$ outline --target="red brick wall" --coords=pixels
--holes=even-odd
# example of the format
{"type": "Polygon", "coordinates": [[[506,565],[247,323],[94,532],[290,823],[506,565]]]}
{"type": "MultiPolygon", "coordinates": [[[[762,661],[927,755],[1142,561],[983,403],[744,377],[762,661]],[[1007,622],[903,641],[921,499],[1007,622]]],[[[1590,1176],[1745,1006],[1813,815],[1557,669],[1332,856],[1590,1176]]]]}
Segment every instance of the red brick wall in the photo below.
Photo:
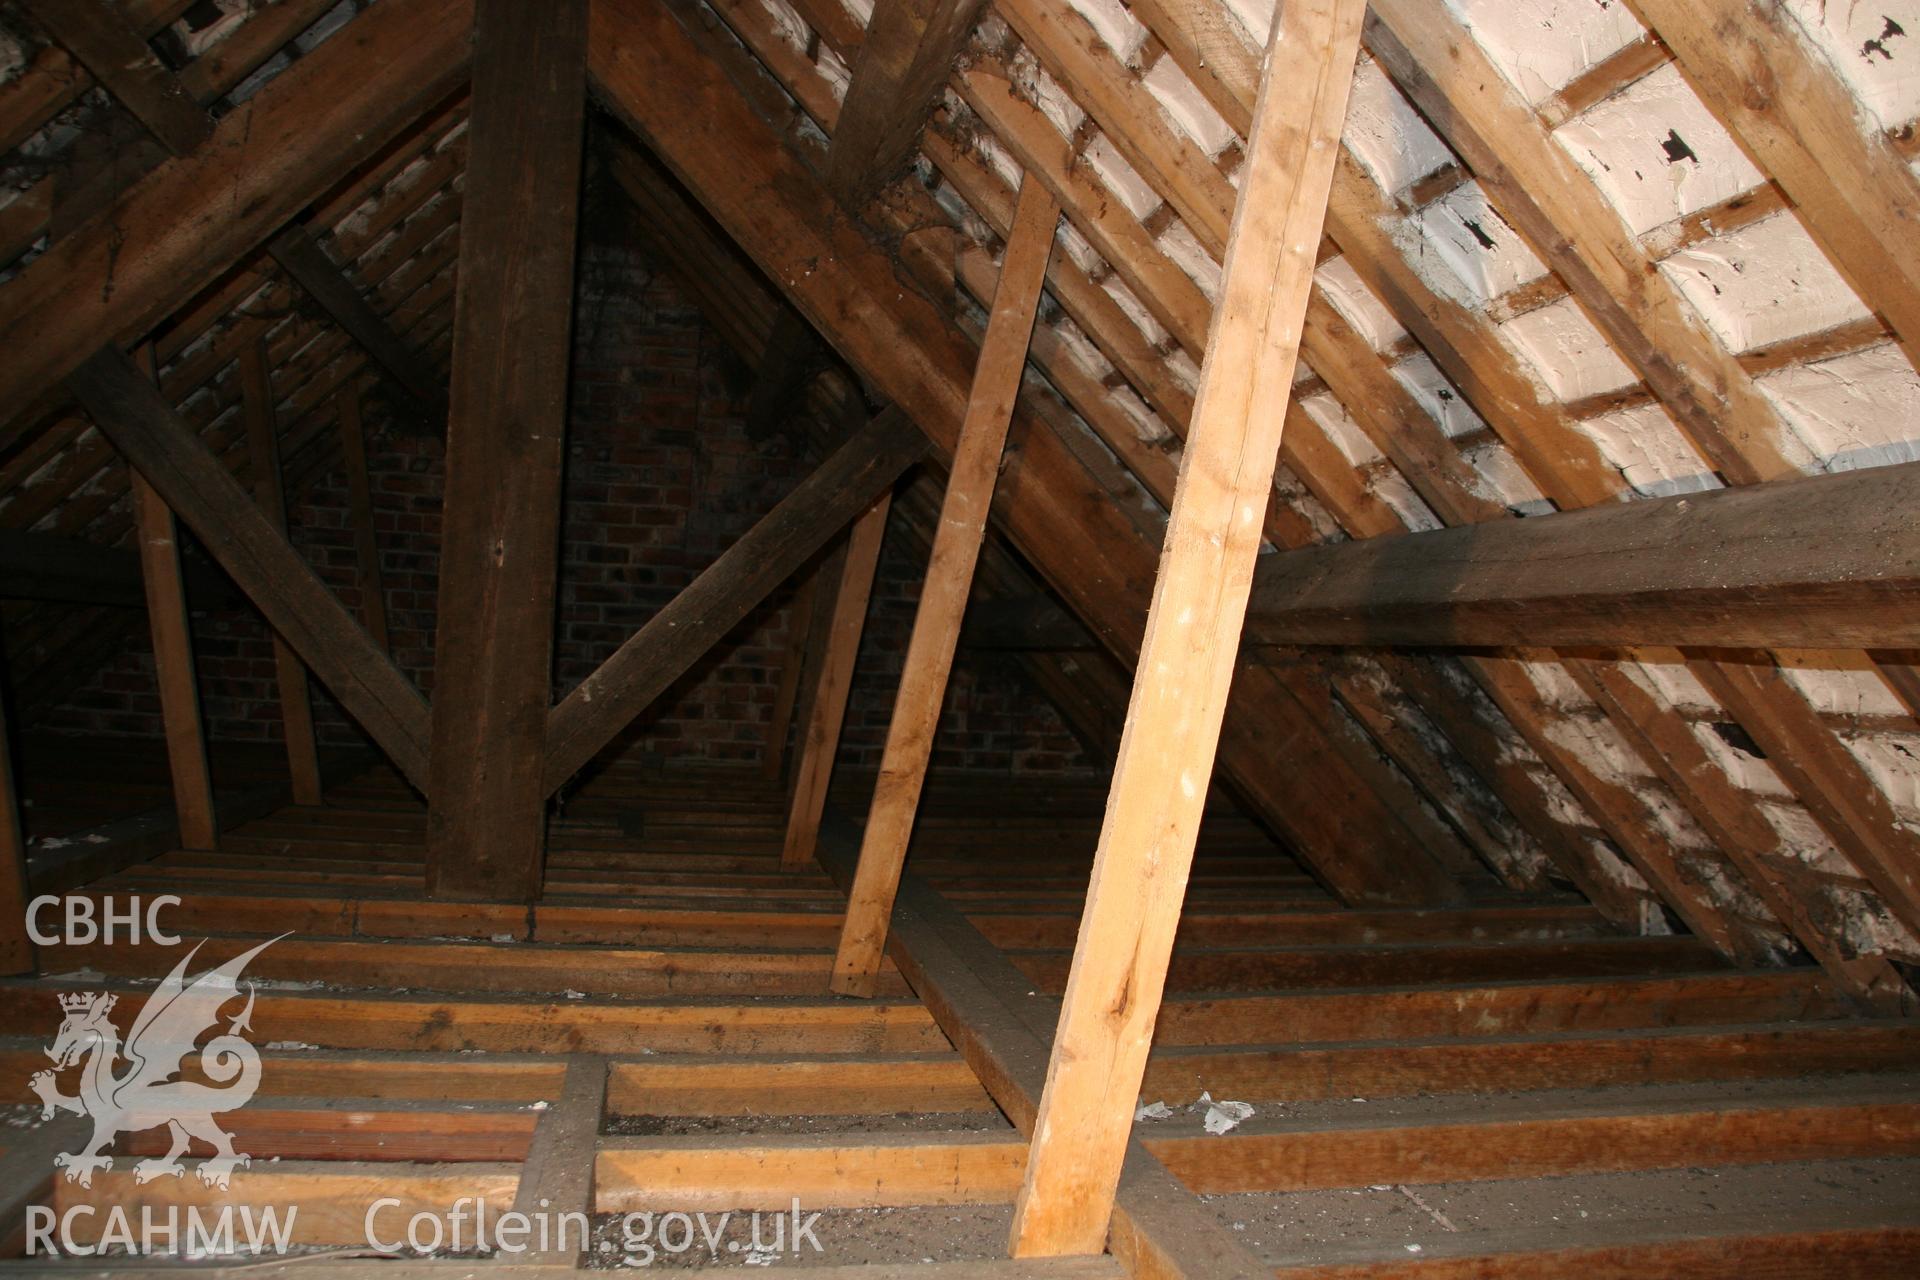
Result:
{"type": "MultiPolygon", "coordinates": [[[[754,443],[743,426],[749,379],[666,276],[632,249],[598,246],[583,260],[565,499],[555,663],[555,695],[576,683],[797,483],[810,466],[784,435],[754,443]]],[[[694,668],[628,735],[633,748],[676,758],[749,762],[761,758],[787,635],[791,593],[783,590],[694,668]]],[[[443,460],[440,443],[387,433],[369,444],[369,468],[395,662],[430,695],[443,460]]],[[[963,654],[952,683],[935,759],[942,768],[1009,773],[1085,772],[1092,767],[1053,709],[1014,673],[963,654]]],[[[280,731],[271,647],[262,624],[249,612],[199,617],[195,630],[204,715],[215,739],[277,741],[280,731]]],[[[868,769],[877,764],[924,565],[891,536],[883,560],[843,741],[843,763],[868,769]]],[[[142,630],[131,647],[43,722],[48,730],[157,736],[160,727],[149,652],[142,630]]],[[[352,610],[359,607],[343,477],[328,476],[292,513],[294,543],[352,610]]],[[[316,716],[328,743],[359,743],[359,733],[316,685],[316,716]]]]}

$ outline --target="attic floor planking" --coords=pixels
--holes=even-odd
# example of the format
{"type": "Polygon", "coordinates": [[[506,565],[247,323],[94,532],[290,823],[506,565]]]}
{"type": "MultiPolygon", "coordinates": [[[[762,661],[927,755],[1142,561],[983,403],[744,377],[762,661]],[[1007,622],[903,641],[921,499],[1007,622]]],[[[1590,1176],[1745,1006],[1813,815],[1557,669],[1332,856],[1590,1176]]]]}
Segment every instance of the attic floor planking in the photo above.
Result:
{"type": "MultiPolygon", "coordinates": [[[[397,776],[380,768],[333,787],[323,807],[286,807],[232,830],[217,853],[166,852],[80,888],[86,897],[179,894],[166,927],[200,944],[196,972],[278,937],[245,970],[257,983],[249,1033],[264,1059],[257,1095],[221,1120],[252,1159],[221,1192],[189,1176],[139,1178],[169,1144],[160,1128],[122,1134],[88,1188],[56,1177],[51,1153],[79,1145],[71,1116],[41,1128],[29,1082],[61,1017],[55,996],[108,989],[124,1026],[181,952],[144,940],[49,945],[38,977],[0,983],[0,1082],[18,1115],[0,1143],[9,1250],[18,1258],[26,1207],[299,1204],[297,1248],[366,1248],[365,1207],[390,1196],[391,1225],[418,1211],[443,1224],[463,1197],[497,1214],[547,1198],[591,1216],[592,1242],[498,1261],[560,1269],[607,1266],[628,1256],[625,1213],[815,1212],[822,1252],[780,1261],[1011,1276],[1264,1273],[1285,1276],[1747,1274],[1889,1275],[1920,1261],[1920,1023],[1859,1016],[1815,969],[1740,972],[1688,939],[1620,936],[1587,905],[1555,896],[1439,911],[1343,910],[1253,827],[1222,809],[1205,831],[1144,1094],[1173,1113],[1136,1124],[1135,1141],[1177,1179],[1168,1202],[1107,1259],[1004,1262],[1005,1237],[1026,1154],[1012,1067],[1054,1016],[1101,804],[1098,789],[992,787],[936,779],[915,845],[907,901],[952,917],[939,939],[901,918],[876,1000],[826,996],[840,893],[824,870],[779,870],[783,798],[755,774],[663,772],[616,762],[570,799],[554,830],[546,895],[532,907],[425,901],[421,810],[397,776]],[[1255,1109],[1227,1133],[1207,1132],[1203,1093],[1255,1109]],[[1188,1243],[1222,1234],[1236,1251],[1206,1265],[1188,1243]]],[[[753,1243],[729,1225],[708,1262],[738,1265],[753,1243]]],[[[62,1260],[59,1269],[138,1271],[139,1258],[62,1260]]],[[[473,1258],[443,1249],[421,1268],[446,1275],[473,1258]]],[[[363,1266],[364,1259],[307,1258],[301,1272],[363,1266]]]]}

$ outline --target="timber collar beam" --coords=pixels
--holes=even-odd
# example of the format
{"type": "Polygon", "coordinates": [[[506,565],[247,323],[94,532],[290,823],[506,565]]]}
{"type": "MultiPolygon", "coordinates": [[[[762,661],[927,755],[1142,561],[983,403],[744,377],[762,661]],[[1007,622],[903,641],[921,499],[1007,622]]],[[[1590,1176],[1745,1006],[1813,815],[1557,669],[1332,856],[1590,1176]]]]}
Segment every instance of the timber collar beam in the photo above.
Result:
{"type": "Polygon", "coordinates": [[[1911,607],[1920,572],[1920,463],[1882,468],[1306,549],[1267,559],[1256,575],[1247,628],[1248,643],[1273,645],[1540,646],[1912,647],[1920,643],[1920,615],[1911,607]]]}
{"type": "MultiPolygon", "coordinates": [[[[1253,648],[1330,645],[1456,648],[1560,647],[1911,648],[1920,645],[1920,619],[1911,606],[1920,577],[1920,462],[1861,471],[1593,508],[1568,513],[1306,548],[1267,557],[1256,571],[1245,640],[1253,648]]],[[[1047,597],[974,603],[962,643],[991,651],[1063,651],[1093,648],[1097,641],[1069,613],[1047,597]]]]}

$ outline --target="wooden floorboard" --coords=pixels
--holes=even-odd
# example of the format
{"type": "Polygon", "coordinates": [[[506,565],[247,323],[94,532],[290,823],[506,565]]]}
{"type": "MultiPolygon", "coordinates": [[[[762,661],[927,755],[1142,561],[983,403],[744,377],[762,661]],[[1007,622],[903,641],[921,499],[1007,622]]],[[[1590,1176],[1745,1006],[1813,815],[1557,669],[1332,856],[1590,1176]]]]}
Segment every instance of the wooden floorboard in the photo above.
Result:
{"type": "MultiPolygon", "coordinates": [[[[0,1134],[0,1172],[33,1166],[13,1203],[301,1203],[303,1239],[355,1246],[366,1201],[386,1193],[441,1213],[456,1194],[655,1211],[785,1206],[797,1188],[809,1207],[1008,1205],[1018,1188],[1027,1148],[998,1113],[1030,1120],[1100,810],[1099,788],[1070,789],[1052,813],[1045,792],[1016,783],[991,814],[975,788],[933,778],[901,902],[909,941],[879,1001],[839,1001],[824,994],[843,899],[827,873],[778,869],[784,803],[775,789],[705,770],[679,776],[617,764],[585,787],[552,830],[546,894],[533,907],[429,901],[422,896],[424,811],[386,767],[329,788],[328,802],[253,818],[214,854],[167,851],[80,890],[87,895],[178,892],[164,924],[202,947],[195,969],[287,932],[253,962],[252,1038],[264,1061],[258,1096],[227,1125],[255,1159],[224,1194],[170,1178],[136,1185],[131,1168],[164,1147],[162,1130],[129,1134],[89,1191],[52,1183],[50,1153],[79,1142],[65,1129],[0,1134]]],[[[1920,1154],[1920,1020],[1865,1018],[1816,968],[1730,969],[1688,939],[1623,937],[1577,901],[1517,894],[1443,911],[1343,910],[1250,828],[1230,822],[1202,842],[1142,1100],[1168,1102],[1177,1119],[1138,1125],[1107,1257],[1038,1263],[892,1261],[858,1270],[858,1280],[1147,1276],[1409,1277],[1892,1276],[1916,1269],[1920,1221],[1879,1205],[1702,1222],[1623,1217],[1538,1231],[1489,1228],[1449,1234],[1414,1256],[1389,1240],[1280,1252],[1249,1249],[1206,1195],[1317,1195],[1374,1184],[1451,1186],[1689,1167],[1793,1169],[1815,1159],[1899,1160],[1920,1154]],[[1197,1131],[1201,1093],[1251,1102],[1257,1114],[1221,1137],[1197,1131]]],[[[119,941],[47,948],[42,978],[0,981],[0,1100],[27,1102],[65,991],[112,989],[127,1021],[180,951],[119,941]]],[[[500,1274],[568,1275],[577,1257],[489,1263],[500,1274]]],[[[251,1276],[357,1270],[344,1259],[263,1263],[251,1276]]],[[[395,1280],[472,1270],[445,1260],[379,1264],[395,1280]]],[[[124,1276],[168,1270],[126,1258],[105,1269],[124,1276]]],[[[61,1273],[102,1269],[72,1258],[61,1273]]],[[[821,1280],[855,1272],[808,1267],[821,1280]]]]}

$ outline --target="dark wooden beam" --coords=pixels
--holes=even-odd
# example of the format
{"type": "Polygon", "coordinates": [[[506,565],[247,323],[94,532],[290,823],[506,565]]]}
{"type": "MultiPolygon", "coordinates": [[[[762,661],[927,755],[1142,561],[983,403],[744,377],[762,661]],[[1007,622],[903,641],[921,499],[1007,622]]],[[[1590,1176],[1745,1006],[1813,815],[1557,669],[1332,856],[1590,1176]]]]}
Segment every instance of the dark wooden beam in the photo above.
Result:
{"type": "Polygon", "coordinates": [[[547,721],[546,789],[557,790],[742,619],[926,454],[926,443],[891,409],[876,416],[651,619],[553,709],[547,721]]]}
{"type": "MultiPolygon", "coordinates": [[[[1587,509],[1578,512],[1304,549],[1268,558],[1257,571],[1248,629],[1248,643],[1479,647],[1665,645],[1827,647],[1837,643],[1902,649],[1920,638],[1920,617],[1909,607],[1920,576],[1920,464],[1909,464],[1587,509]]],[[[1047,597],[975,604],[963,640],[979,649],[1050,650],[1086,649],[1092,638],[1065,609],[1047,597]]]]}
{"type": "MultiPolygon", "coordinates": [[[[243,404],[256,503],[273,528],[283,537],[287,534],[287,509],[271,363],[263,335],[242,349],[240,361],[243,404]]],[[[310,689],[305,668],[287,641],[276,632],[272,638],[276,677],[294,804],[318,806],[323,799],[310,689]]]]}
{"type": "Polygon", "coordinates": [[[431,797],[427,825],[427,889],[435,897],[529,900],[540,892],[545,837],[544,747],[551,694],[552,651],[585,99],[587,0],[528,5],[516,0],[477,0],[472,121],[456,310],[436,646],[431,797]]]}
{"type": "Polygon", "coordinates": [[[34,19],[92,73],[102,86],[176,156],[193,151],[213,131],[210,118],[170,70],[162,65],[150,46],[119,12],[120,6],[109,0],[22,0],[34,19]]]}
{"type": "Polygon", "coordinates": [[[1248,628],[1249,643],[1462,646],[1849,646],[1906,648],[1920,642],[1920,612],[1912,607],[1920,577],[1920,463],[1881,468],[1300,550],[1267,559],[1257,572],[1248,628]]]}
{"type": "Polygon", "coordinates": [[[421,428],[437,437],[446,418],[445,392],[431,365],[398,334],[305,227],[295,223],[268,244],[270,254],[302,289],[377,362],[399,394],[404,417],[415,419],[421,428]]]}
{"type": "Polygon", "coordinates": [[[1064,652],[1098,648],[1096,639],[1069,611],[1050,596],[1040,595],[1018,598],[974,601],[968,611],[961,635],[962,646],[987,651],[1026,652],[1064,652]]]}
{"type": "Polygon", "coordinates": [[[827,184],[846,208],[857,211],[905,167],[932,108],[954,70],[981,7],[982,0],[876,0],[834,132],[827,166],[827,184]]]}
{"type": "Polygon", "coordinates": [[[771,783],[783,782],[787,773],[788,745],[803,679],[817,662],[813,656],[817,614],[823,612],[830,589],[823,585],[822,574],[832,563],[830,559],[804,572],[788,601],[787,639],[782,653],[762,751],[761,778],[771,783]]]}
{"type": "MultiPolygon", "coordinates": [[[[826,181],[829,189],[846,210],[857,215],[892,178],[902,171],[973,26],[983,0],[878,0],[864,33],[842,109],[827,150],[826,181]]],[[[797,311],[781,312],[756,375],[747,415],[750,434],[776,429],[813,376],[834,360],[831,350],[797,311]]]]}
{"type": "MultiPolygon", "coordinates": [[[[146,601],[136,552],[48,534],[17,530],[0,530],[0,597],[144,609],[146,601]]],[[[192,609],[211,611],[240,607],[245,601],[223,574],[197,561],[183,564],[189,604],[192,609]]]]}
{"type": "Polygon", "coordinates": [[[355,543],[357,584],[361,598],[361,616],[376,646],[384,653],[391,653],[384,584],[376,532],[374,528],[359,384],[351,383],[336,393],[342,467],[345,473],[349,503],[349,516],[355,543]]]}
{"type": "Polygon", "coordinates": [[[220,121],[205,146],[166,162],[121,196],[110,217],[95,218],[37,258],[0,292],[0,420],[9,422],[47,388],[71,374],[108,342],[144,334],[451,92],[466,70],[472,0],[387,0],[355,19],[350,36],[321,45],[220,121]]]}
{"type": "Polygon", "coordinates": [[[108,347],[83,364],[67,382],[71,393],[91,414],[97,426],[200,539],[207,550],[414,786],[425,789],[427,780],[428,710],[418,690],[372,643],[301,556],[274,529],[180,415],[120,352],[108,347]]]}

